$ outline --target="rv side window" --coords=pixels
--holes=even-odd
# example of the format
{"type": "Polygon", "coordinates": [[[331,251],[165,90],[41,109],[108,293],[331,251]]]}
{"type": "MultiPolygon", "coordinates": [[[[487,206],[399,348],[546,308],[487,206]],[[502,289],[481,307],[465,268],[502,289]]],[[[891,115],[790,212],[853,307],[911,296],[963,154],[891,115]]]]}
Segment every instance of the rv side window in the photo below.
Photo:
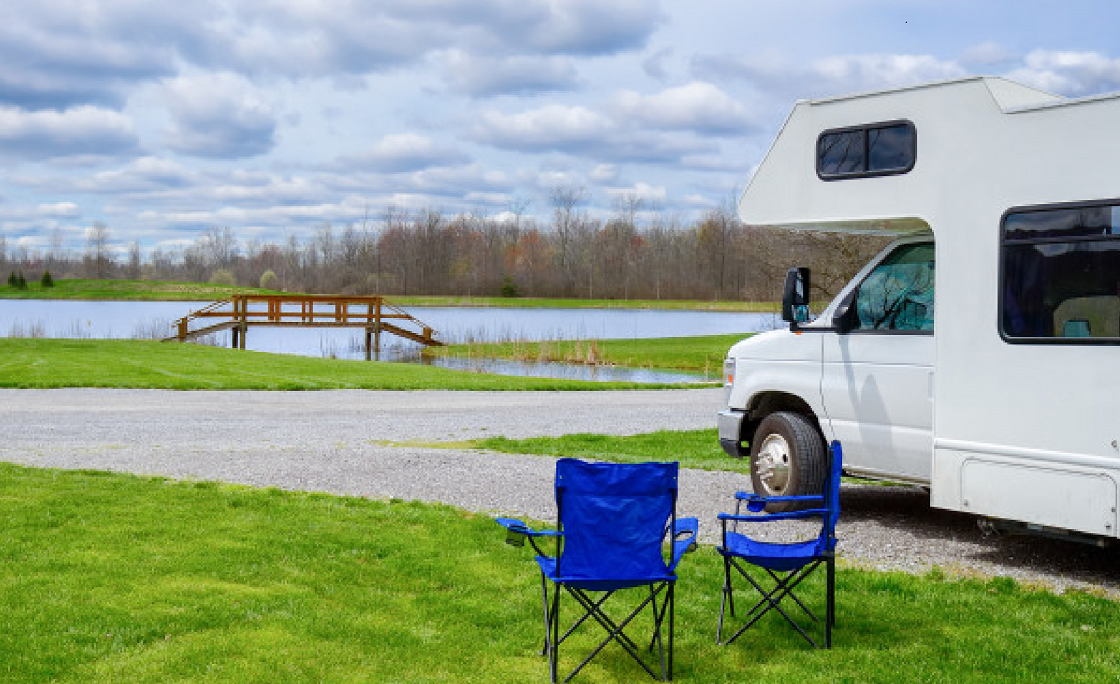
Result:
{"type": "Polygon", "coordinates": [[[859,287],[855,301],[858,323],[854,330],[885,331],[932,332],[934,328],[934,245],[930,243],[902,245],[875,267],[859,287]]]}
{"type": "Polygon", "coordinates": [[[1008,341],[1065,342],[1120,342],[1120,202],[1014,210],[1004,216],[1001,238],[1001,332],[1008,341]]]}
{"type": "Polygon", "coordinates": [[[914,167],[916,152],[916,130],[911,122],[901,121],[827,130],[819,136],[817,144],[817,172],[819,177],[825,180],[833,180],[907,173],[914,167]]]}

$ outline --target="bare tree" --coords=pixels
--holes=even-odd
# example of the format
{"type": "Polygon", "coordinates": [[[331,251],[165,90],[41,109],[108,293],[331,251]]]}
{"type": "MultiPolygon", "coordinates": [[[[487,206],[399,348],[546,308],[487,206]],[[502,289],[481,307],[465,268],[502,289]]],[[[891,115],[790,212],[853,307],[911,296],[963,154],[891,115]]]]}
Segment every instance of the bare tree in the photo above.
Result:
{"type": "Polygon", "coordinates": [[[133,280],[138,280],[141,276],[142,261],[141,248],[139,242],[134,240],[129,244],[128,263],[127,278],[133,280]]]}
{"type": "Polygon", "coordinates": [[[97,222],[87,230],[87,243],[85,259],[86,273],[87,277],[101,279],[106,278],[110,275],[111,263],[108,249],[110,236],[109,228],[101,222],[97,222]]]}

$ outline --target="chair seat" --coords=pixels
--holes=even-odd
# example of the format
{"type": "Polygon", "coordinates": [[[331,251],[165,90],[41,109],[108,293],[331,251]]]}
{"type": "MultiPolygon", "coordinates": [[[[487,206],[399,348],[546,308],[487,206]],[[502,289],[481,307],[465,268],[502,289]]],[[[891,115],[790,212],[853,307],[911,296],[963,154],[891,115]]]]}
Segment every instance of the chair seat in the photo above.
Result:
{"type": "Polygon", "coordinates": [[[562,577],[557,574],[557,558],[544,556],[536,556],[536,561],[543,575],[550,581],[554,583],[570,585],[588,591],[610,591],[651,584],[657,582],[676,580],[675,574],[669,573],[652,577],[647,577],[635,579],[629,578],[610,578],[582,579],[578,577],[562,577]]]}
{"type": "Polygon", "coordinates": [[[802,542],[788,543],[768,542],[755,540],[734,532],[727,532],[726,537],[726,547],[717,547],[720,554],[740,557],[755,565],[777,571],[790,571],[804,566],[821,557],[824,542],[819,538],[802,542]]]}

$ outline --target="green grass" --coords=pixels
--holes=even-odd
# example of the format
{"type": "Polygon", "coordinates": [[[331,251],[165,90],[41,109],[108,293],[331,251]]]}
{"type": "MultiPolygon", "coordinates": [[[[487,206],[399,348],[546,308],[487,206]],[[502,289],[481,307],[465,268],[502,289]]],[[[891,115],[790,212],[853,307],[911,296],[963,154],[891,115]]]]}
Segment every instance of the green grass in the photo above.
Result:
{"type": "Polygon", "coordinates": [[[0,387],[17,388],[98,387],[190,390],[201,389],[227,390],[242,389],[282,390],[356,389],[553,390],[643,389],[674,386],[631,383],[606,383],[561,379],[501,376],[458,371],[413,364],[324,359],[217,348],[198,345],[132,340],[85,340],[0,338],[0,387]]]}
{"type": "Polygon", "coordinates": [[[20,290],[7,285],[0,286],[0,299],[45,299],[102,300],[169,301],[202,301],[223,299],[235,294],[282,294],[278,291],[242,287],[190,282],[160,281],[77,279],[56,279],[54,287],[44,288],[37,282],[28,283],[28,289],[20,290]]]}
{"type": "MultiPolygon", "coordinates": [[[[548,666],[537,653],[542,638],[539,579],[529,551],[504,545],[502,532],[489,518],[444,506],[360,499],[89,472],[42,470],[0,464],[0,680],[13,683],[190,682],[546,682],[548,666]]],[[[1120,612],[1114,602],[1078,592],[1062,596],[1022,588],[1010,580],[947,579],[943,571],[917,576],[840,567],[837,578],[838,622],[832,651],[811,650],[776,615],[762,622],[731,647],[713,644],[723,567],[713,549],[701,548],[682,563],[677,591],[675,673],[677,682],[799,682],[970,683],[1054,681],[1096,683],[1115,680],[1120,668],[1120,612]]],[[[610,647],[576,678],[577,682],[645,681],[645,675],[616,647],[610,647]]],[[[561,647],[561,666],[570,670],[590,642],[576,635],[561,647]]],[[[803,596],[819,606],[821,576],[804,585],[803,596]]]]}
{"type": "Polygon", "coordinates": [[[722,370],[722,364],[730,346],[752,334],[744,332],[740,334],[625,340],[514,342],[490,344],[463,344],[431,349],[427,353],[457,357],[480,357],[535,361],[549,361],[580,363],[592,360],[627,367],[690,371],[718,377],[722,370]]]}
{"type": "MultiPolygon", "coordinates": [[[[29,282],[27,290],[20,290],[6,284],[0,285],[0,299],[158,300],[187,301],[222,299],[234,294],[285,294],[279,291],[248,287],[216,285],[191,282],[137,280],[59,279],[52,288],[42,288],[38,282],[29,282]]],[[[533,308],[614,308],[637,309],[674,309],[757,312],[774,312],[778,310],[776,303],[761,302],[686,300],[645,300],[477,297],[455,296],[407,296],[387,295],[395,303],[416,306],[467,306],[533,308]]]]}
{"type": "Polygon", "coordinates": [[[780,304],[768,302],[689,300],[607,299],[545,298],[533,297],[515,298],[447,296],[406,296],[390,295],[390,299],[395,302],[414,306],[460,306],[530,308],[577,308],[692,310],[771,313],[780,311],[780,304]]]}
{"type": "Polygon", "coordinates": [[[615,436],[582,433],[561,436],[518,439],[499,437],[484,438],[456,444],[456,448],[474,448],[508,453],[544,455],[554,457],[571,457],[625,463],[653,461],[679,461],[682,467],[709,470],[718,470],[749,473],[749,460],[729,457],[719,445],[717,432],[714,428],[685,431],[662,431],[626,436],[615,436]]]}

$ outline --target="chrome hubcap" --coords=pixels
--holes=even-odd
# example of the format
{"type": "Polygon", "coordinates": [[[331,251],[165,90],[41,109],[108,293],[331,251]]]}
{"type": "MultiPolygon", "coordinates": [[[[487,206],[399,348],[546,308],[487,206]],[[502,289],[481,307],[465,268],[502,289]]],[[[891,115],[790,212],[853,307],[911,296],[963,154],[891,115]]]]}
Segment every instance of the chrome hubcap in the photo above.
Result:
{"type": "Polygon", "coordinates": [[[789,445],[785,438],[777,434],[770,434],[764,440],[757,454],[756,461],[756,469],[759,479],[766,491],[759,493],[765,495],[780,495],[784,493],[789,483],[790,471],[790,450],[789,445]]]}

